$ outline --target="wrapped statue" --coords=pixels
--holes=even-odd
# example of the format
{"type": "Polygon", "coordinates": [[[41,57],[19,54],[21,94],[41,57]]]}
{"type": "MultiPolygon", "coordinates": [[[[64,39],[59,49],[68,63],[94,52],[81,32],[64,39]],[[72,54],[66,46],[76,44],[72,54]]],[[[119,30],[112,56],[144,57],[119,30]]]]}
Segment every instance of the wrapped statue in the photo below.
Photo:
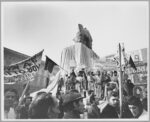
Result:
{"type": "Polygon", "coordinates": [[[88,48],[92,49],[92,41],[93,41],[91,36],[88,30],[85,28],[80,24],[78,24],[78,28],[79,30],[76,35],[76,36],[73,40],[76,42],[80,42],[87,46],[88,48]]]}

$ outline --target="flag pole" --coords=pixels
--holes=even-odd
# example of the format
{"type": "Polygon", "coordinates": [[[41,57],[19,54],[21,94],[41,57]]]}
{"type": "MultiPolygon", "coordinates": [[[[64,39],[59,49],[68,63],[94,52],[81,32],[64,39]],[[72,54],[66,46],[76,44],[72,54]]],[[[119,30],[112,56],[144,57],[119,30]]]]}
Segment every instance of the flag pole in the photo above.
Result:
{"type": "Polygon", "coordinates": [[[20,106],[22,104],[24,96],[26,92],[30,82],[30,81],[29,79],[24,90],[23,91],[19,101],[18,106],[20,106]]]}
{"type": "Polygon", "coordinates": [[[69,72],[63,69],[63,68],[58,65],[61,69],[68,73],[69,72]]]}
{"type": "Polygon", "coordinates": [[[119,91],[120,105],[120,119],[122,116],[122,71],[121,58],[121,46],[119,42],[119,63],[120,61],[119,66],[119,71],[120,77],[119,82],[120,80],[119,85],[119,91]]]}

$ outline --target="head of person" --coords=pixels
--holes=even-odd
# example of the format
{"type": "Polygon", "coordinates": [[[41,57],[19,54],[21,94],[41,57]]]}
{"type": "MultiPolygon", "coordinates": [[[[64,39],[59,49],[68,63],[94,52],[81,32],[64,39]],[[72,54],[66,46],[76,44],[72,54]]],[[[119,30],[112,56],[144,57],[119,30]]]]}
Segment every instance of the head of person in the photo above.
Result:
{"type": "Polygon", "coordinates": [[[24,101],[26,106],[29,106],[30,105],[32,101],[32,97],[28,96],[24,99],[24,101]]]}
{"type": "Polygon", "coordinates": [[[128,79],[128,74],[124,74],[123,79],[125,81],[129,80],[128,79]]]}
{"type": "Polygon", "coordinates": [[[111,91],[111,89],[108,93],[108,99],[107,97],[108,101],[108,104],[113,107],[115,108],[118,107],[119,103],[119,97],[118,92],[115,91],[111,91]]]}
{"type": "Polygon", "coordinates": [[[82,76],[81,77],[83,76],[83,72],[81,70],[78,72],[78,76],[82,76]]]}
{"type": "Polygon", "coordinates": [[[59,108],[58,105],[59,107],[58,100],[54,97],[52,97],[52,95],[48,93],[39,93],[41,94],[37,95],[31,103],[29,109],[29,117],[32,119],[44,119],[53,118],[57,118],[58,115],[60,111],[59,112],[59,108]]]}
{"type": "Polygon", "coordinates": [[[65,77],[68,77],[68,74],[65,74],[65,77]]]}
{"type": "Polygon", "coordinates": [[[115,72],[111,71],[111,77],[115,74],[113,73],[115,72]]]}
{"type": "Polygon", "coordinates": [[[111,71],[107,71],[107,74],[110,78],[111,74],[111,71]]]}
{"type": "Polygon", "coordinates": [[[95,73],[99,76],[101,75],[101,74],[99,70],[95,73]]]}
{"type": "Polygon", "coordinates": [[[142,101],[141,103],[140,99],[134,96],[133,96],[129,98],[128,101],[128,106],[131,112],[135,118],[137,118],[142,114],[143,110],[142,101]]]}
{"type": "Polygon", "coordinates": [[[64,98],[63,99],[63,107],[65,112],[73,112],[73,111],[79,114],[82,114],[84,111],[85,110],[83,100],[84,96],[83,98],[80,93],[72,92],[65,94],[64,98]]]}
{"type": "Polygon", "coordinates": [[[17,103],[17,102],[19,99],[18,93],[16,89],[5,89],[4,94],[4,103],[5,109],[9,109],[10,107],[14,107],[14,104],[17,103]]]}
{"type": "Polygon", "coordinates": [[[115,71],[113,72],[114,76],[117,76],[117,71],[115,71]]]}
{"type": "Polygon", "coordinates": [[[93,71],[89,74],[92,76],[94,76],[94,72],[93,71]]]}
{"type": "Polygon", "coordinates": [[[89,96],[95,92],[93,90],[89,90],[88,93],[89,96]]]}
{"type": "MultiPolygon", "coordinates": [[[[107,91],[114,91],[116,88],[117,87],[116,84],[112,83],[108,83],[107,86],[107,91]]],[[[112,80],[112,82],[113,82],[113,81],[112,80]]]]}
{"type": "Polygon", "coordinates": [[[99,99],[95,97],[97,96],[93,94],[90,96],[90,103],[93,104],[98,105],[99,103],[99,99]]]}
{"type": "Polygon", "coordinates": [[[104,75],[107,75],[107,71],[105,69],[103,72],[104,75]]]}
{"type": "Polygon", "coordinates": [[[130,79],[127,79],[127,83],[129,84],[132,83],[130,79]]]}
{"type": "Polygon", "coordinates": [[[87,71],[87,75],[90,76],[90,72],[92,71],[87,71]]]}

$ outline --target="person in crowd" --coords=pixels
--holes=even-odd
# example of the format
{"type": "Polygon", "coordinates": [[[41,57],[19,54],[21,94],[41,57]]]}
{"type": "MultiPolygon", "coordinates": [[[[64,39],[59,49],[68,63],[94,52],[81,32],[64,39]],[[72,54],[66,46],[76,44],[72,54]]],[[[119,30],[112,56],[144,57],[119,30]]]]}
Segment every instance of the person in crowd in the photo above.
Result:
{"type": "Polygon", "coordinates": [[[30,105],[32,101],[32,97],[28,96],[25,98],[24,99],[24,104],[20,109],[20,119],[28,119],[28,117],[29,105],[30,105]]]}
{"type": "Polygon", "coordinates": [[[98,98],[101,98],[102,86],[101,79],[102,81],[102,76],[99,70],[98,70],[95,77],[96,79],[96,94],[98,98]]]}
{"type": "Polygon", "coordinates": [[[8,88],[10,89],[5,89],[4,94],[4,118],[7,119],[18,119],[19,118],[19,114],[17,110],[17,106],[19,101],[19,97],[18,93],[16,89],[14,89],[8,88]]]}
{"type": "Polygon", "coordinates": [[[130,110],[129,111],[128,103],[128,99],[131,97],[127,95],[126,92],[123,92],[122,99],[122,117],[120,118],[133,118],[133,116],[130,110]]]}
{"type": "Polygon", "coordinates": [[[74,70],[73,68],[70,74],[70,76],[76,77],[76,75],[74,70]]]}
{"type": "Polygon", "coordinates": [[[88,86],[89,90],[93,90],[95,93],[95,82],[94,73],[92,71],[89,73],[88,80],[89,85],[88,86]]]}
{"type": "Polygon", "coordinates": [[[118,91],[119,89],[119,87],[117,83],[113,81],[109,81],[111,82],[107,83],[107,87],[111,87],[112,91],[118,91]]]}
{"type": "Polygon", "coordinates": [[[63,77],[61,77],[58,82],[58,90],[61,91],[63,86],[64,86],[64,81],[63,77]]]}
{"type": "Polygon", "coordinates": [[[129,78],[127,81],[128,92],[129,96],[133,96],[133,91],[134,85],[129,78]]]}
{"type": "Polygon", "coordinates": [[[147,112],[147,101],[148,103],[147,98],[147,88],[145,86],[143,93],[143,97],[142,102],[143,107],[147,112]]]}
{"type": "Polygon", "coordinates": [[[58,114],[60,113],[58,99],[52,96],[51,94],[47,93],[42,93],[38,95],[37,94],[36,98],[33,99],[29,108],[29,118],[32,119],[54,119],[58,118],[58,114]]]}
{"type": "Polygon", "coordinates": [[[99,98],[95,98],[95,96],[91,96],[90,99],[91,106],[88,108],[88,118],[92,119],[90,118],[96,119],[100,118],[100,109],[98,108],[99,102],[99,98]]]}
{"type": "Polygon", "coordinates": [[[60,113],[58,114],[58,118],[63,118],[64,114],[63,105],[62,106],[63,102],[63,97],[64,93],[62,91],[58,91],[56,96],[59,101],[59,107],[60,113]]]}
{"type": "Polygon", "coordinates": [[[146,112],[143,108],[142,103],[139,98],[138,98],[134,96],[130,97],[128,101],[128,105],[130,110],[133,115],[134,118],[138,118],[140,120],[144,120],[148,119],[148,112],[146,112]]]}
{"type": "Polygon", "coordinates": [[[142,102],[142,95],[143,97],[142,92],[143,92],[141,87],[140,86],[137,86],[133,87],[133,96],[134,96],[138,97],[142,102]]]}
{"type": "Polygon", "coordinates": [[[105,97],[105,95],[106,91],[105,91],[107,83],[111,81],[110,77],[108,76],[107,71],[104,70],[104,72],[102,72],[102,82],[101,80],[102,84],[102,95],[105,100],[106,95],[105,97]]]}
{"type": "Polygon", "coordinates": [[[84,96],[83,98],[80,93],[72,92],[70,92],[66,94],[65,95],[63,99],[64,116],[63,118],[66,119],[80,119],[80,114],[83,114],[85,109],[84,107],[83,100],[84,96]]]}
{"type": "Polygon", "coordinates": [[[112,78],[114,75],[114,71],[110,71],[110,77],[112,78]]]}
{"type": "Polygon", "coordinates": [[[94,95],[94,91],[92,90],[88,90],[87,95],[85,99],[85,103],[83,104],[85,104],[85,108],[88,109],[90,107],[91,103],[90,102],[90,98],[92,95],[93,93],[94,95]]]}
{"type": "Polygon", "coordinates": [[[118,105],[119,101],[118,92],[111,91],[113,92],[109,92],[107,97],[109,97],[107,99],[108,103],[103,110],[101,114],[101,118],[119,118],[117,111],[118,107],[119,103],[118,105]]]}
{"type": "Polygon", "coordinates": [[[103,78],[104,82],[107,83],[111,81],[110,76],[108,75],[106,70],[104,70],[103,75],[104,73],[103,78]]]}
{"type": "Polygon", "coordinates": [[[128,96],[129,96],[127,83],[128,78],[128,74],[124,74],[123,77],[122,87],[123,89],[123,93],[127,95],[128,96]]]}
{"type": "Polygon", "coordinates": [[[83,76],[81,71],[79,71],[77,76],[76,79],[75,89],[79,91],[80,92],[81,92],[83,88],[82,85],[83,80],[83,76]]]}
{"type": "Polygon", "coordinates": [[[144,110],[148,111],[147,110],[147,97],[145,97],[144,99],[143,97],[142,103],[144,110]]]}
{"type": "Polygon", "coordinates": [[[74,68],[70,74],[69,83],[69,84],[70,89],[68,90],[72,89],[75,89],[76,77],[74,70],[74,68]]]}
{"type": "Polygon", "coordinates": [[[132,96],[133,94],[133,92],[134,84],[130,82],[132,81],[128,78],[128,74],[124,74],[123,79],[122,85],[123,91],[126,95],[127,93],[127,96],[132,96]]]}
{"type": "Polygon", "coordinates": [[[83,82],[84,90],[88,90],[88,81],[86,73],[84,68],[82,68],[83,80],[83,82]]]}
{"type": "Polygon", "coordinates": [[[114,71],[113,74],[112,78],[111,76],[111,81],[113,81],[117,83],[119,86],[118,80],[118,76],[117,71],[114,71]]]}

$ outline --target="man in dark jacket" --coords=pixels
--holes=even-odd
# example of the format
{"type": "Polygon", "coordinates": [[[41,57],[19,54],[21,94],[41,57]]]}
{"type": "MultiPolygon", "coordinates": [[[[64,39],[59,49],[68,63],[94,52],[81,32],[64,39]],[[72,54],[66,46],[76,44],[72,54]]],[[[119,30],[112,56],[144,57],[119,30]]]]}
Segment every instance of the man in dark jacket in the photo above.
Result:
{"type": "Polygon", "coordinates": [[[118,92],[116,92],[112,91],[112,92],[108,94],[108,98],[107,101],[108,99],[108,104],[106,106],[103,110],[101,114],[101,118],[119,118],[117,111],[118,105],[119,105],[118,102],[119,104],[118,96],[118,92]]]}
{"type": "Polygon", "coordinates": [[[63,106],[64,110],[65,114],[64,112],[64,117],[62,118],[67,119],[80,119],[80,114],[83,114],[85,109],[84,106],[83,102],[83,98],[80,93],[72,92],[70,92],[66,94],[65,95],[63,99],[63,106]]]}
{"type": "Polygon", "coordinates": [[[91,118],[96,119],[100,118],[100,109],[98,107],[99,103],[99,99],[97,98],[95,98],[95,95],[93,99],[91,96],[90,101],[91,105],[88,109],[88,118],[89,118],[93,119],[91,118]]]}

